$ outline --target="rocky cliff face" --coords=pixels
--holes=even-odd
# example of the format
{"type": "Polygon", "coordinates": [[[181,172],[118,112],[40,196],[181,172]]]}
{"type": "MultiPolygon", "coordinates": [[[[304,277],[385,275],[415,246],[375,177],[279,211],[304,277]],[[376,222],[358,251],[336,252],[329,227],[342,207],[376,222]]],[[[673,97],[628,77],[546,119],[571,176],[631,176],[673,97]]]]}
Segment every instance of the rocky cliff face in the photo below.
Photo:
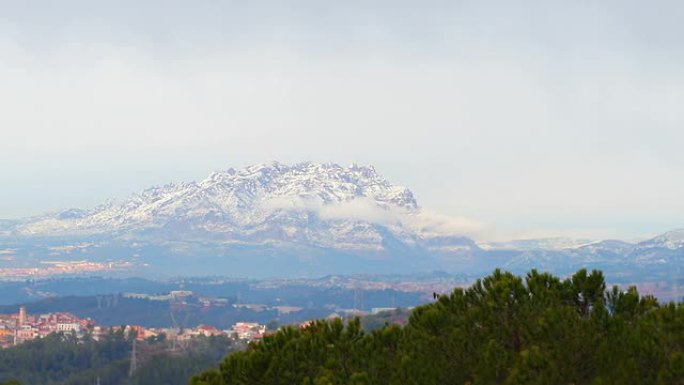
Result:
{"type": "Polygon", "coordinates": [[[364,271],[364,260],[370,266],[381,261],[393,261],[397,267],[420,264],[436,267],[432,257],[445,258],[469,256],[479,249],[473,241],[459,234],[436,230],[440,226],[423,212],[409,189],[391,184],[370,166],[303,163],[290,165],[275,162],[247,167],[241,170],[216,171],[200,182],[174,183],[150,188],[122,199],[109,201],[92,209],[70,209],[20,221],[4,231],[20,238],[100,239],[109,244],[117,243],[119,249],[130,247],[155,247],[155,254],[213,255],[239,258],[246,255],[253,257],[267,254],[285,259],[289,256],[310,264],[359,265],[356,270],[364,271]]]}

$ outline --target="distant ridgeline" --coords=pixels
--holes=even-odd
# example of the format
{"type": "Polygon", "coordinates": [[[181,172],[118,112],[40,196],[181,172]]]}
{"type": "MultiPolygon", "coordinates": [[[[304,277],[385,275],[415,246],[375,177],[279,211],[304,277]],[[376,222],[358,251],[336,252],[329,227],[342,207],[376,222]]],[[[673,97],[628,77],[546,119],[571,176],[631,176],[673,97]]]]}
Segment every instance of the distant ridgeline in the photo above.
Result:
{"type": "Polygon", "coordinates": [[[191,379],[191,385],[274,384],[413,384],[417,385],[468,384],[684,384],[684,304],[661,304],[652,296],[640,296],[634,286],[623,292],[616,287],[607,291],[602,272],[581,270],[565,281],[549,274],[532,271],[523,278],[497,270],[491,275],[478,281],[468,289],[455,289],[451,295],[440,296],[435,303],[416,308],[405,327],[389,325],[369,333],[364,332],[358,319],[347,323],[340,320],[315,322],[304,328],[287,327],[242,352],[231,353],[222,363],[219,370],[210,370],[191,379]]]}
{"type": "Polygon", "coordinates": [[[614,240],[531,239],[506,242],[478,243],[466,235],[478,231],[477,225],[424,210],[410,189],[391,183],[371,166],[303,163],[289,165],[273,162],[243,168],[218,171],[197,182],[170,183],[84,209],[75,208],[9,221],[0,220],[0,279],[12,281],[64,275],[147,276],[210,276],[298,278],[356,274],[411,274],[437,271],[482,276],[499,266],[520,274],[535,268],[562,275],[571,274],[581,268],[598,269],[627,282],[647,282],[675,287],[658,289],[676,297],[684,275],[684,229],[674,230],[635,244],[614,240]]]}

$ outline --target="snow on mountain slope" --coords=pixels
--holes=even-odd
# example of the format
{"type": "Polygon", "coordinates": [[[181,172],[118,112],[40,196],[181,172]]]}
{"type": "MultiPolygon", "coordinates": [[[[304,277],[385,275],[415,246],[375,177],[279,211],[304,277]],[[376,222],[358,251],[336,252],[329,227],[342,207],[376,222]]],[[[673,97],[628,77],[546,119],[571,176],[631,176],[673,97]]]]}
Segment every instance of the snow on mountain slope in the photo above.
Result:
{"type": "Polygon", "coordinates": [[[684,248],[684,229],[680,229],[676,230],[673,230],[646,241],[641,242],[637,245],[639,249],[645,249],[660,248],[674,250],[678,250],[684,248]]]}
{"type": "MultiPolygon", "coordinates": [[[[434,234],[434,227],[430,220],[420,209],[411,191],[404,187],[392,185],[377,173],[374,168],[354,165],[347,167],[331,164],[303,163],[291,165],[274,162],[240,169],[215,172],[201,182],[175,183],[150,188],[121,200],[110,201],[91,210],[73,209],[26,220],[14,230],[20,236],[37,236],[94,235],[98,234],[146,236],[150,238],[179,240],[198,239],[230,243],[291,242],[319,247],[382,251],[390,244],[412,247],[444,234],[434,234]]],[[[453,238],[451,242],[432,242],[430,246],[444,249],[476,246],[466,238],[453,238]]]]}
{"type": "Polygon", "coordinates": [[[618,240],[604,240],[602,241],[589,243],[578,248],[577,249],[578,252],[582,252],[586,254],[597,255],[607,254],[618,255],[627,255],[633,251],[636,245],[618,240]]]}
{"type": "Polygon", "coordinates": [[[409,189],[389,183],[371,167],[308,163],[289,165],[273,162],[248,167],[215,172],[199,182],[175,183],[153,187],[121,199],[109,201],[92,209],[72,209],[17,221],[0,221],[0,235],[7,248],[17,249],[17,261],[61,258],[54,250],[71,250],[69,245],[94,244],[98,247],[74,250],[68,257],[100,261],[125,260],[185,274],[191,265],[201,274],[213,273],[217,266],[236,274],[322,274],[346,272],[403,272],[436,270],[485,273],[499,266],[522,273],[532,268],[567,273],[582,267],[598,268],[619,273],[632,269],[635,273],[670,271],[684,262],[684,230],[673,231],[635,245],[619,241],[596,242],[563,238],[531,239],[478,245],[463,234],[474,229],[468,221],[443,216],[422,210],[409,189]]]}
{"type": "Polygon", "coordinates": [[[580,240],[563,237],[553,237],[551,238],[529,239],[518,239],[505,242],[497,242],[485,243],[480,245],[483,249],[492,250],[560,250],[578,248],[593,242],[589,240],[580,240]]]}

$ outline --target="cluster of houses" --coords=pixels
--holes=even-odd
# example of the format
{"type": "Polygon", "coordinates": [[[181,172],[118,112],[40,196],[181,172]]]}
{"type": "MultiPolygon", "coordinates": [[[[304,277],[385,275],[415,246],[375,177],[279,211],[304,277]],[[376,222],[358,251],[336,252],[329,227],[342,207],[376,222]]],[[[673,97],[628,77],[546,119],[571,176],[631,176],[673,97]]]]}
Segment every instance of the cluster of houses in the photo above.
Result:
{"type": "Polygon", "coordinates": [[[238,322],[229,329],[222,330],[210,325],[202,325],[192,328],[178,329],[180,328],[147,328],[140,326],[126,326],[126,333],[130,330],[135,331],[137,340],[143,340],[158,337],[162,335],[169,339],[181,341],[189,340],[201,336],[209,337],[222,335],[237,340],[253,341],[261,339],[267,332],[265,325],[249,322],[238,322]]]}
{"type": "MultiPolygon", "coordinates": [[[[0,347],[5,348],[19,344],[32,339],[45,337],[52,333],[59,333],[72,334],[81,339],[87,332],[93,339],[98,340],[106,333],[120,329],[121,327],[100,327],[91,319],[82,319],[70,313],[52,313],[37,315],[28,315],[26,307],[21,306],[18,313],[6,315],[0,315],[0,347]]],[[[125,326],[125,332],[135,332],[137,340],[142,340],[164,336],[169,339],[181,341],[203,336],[213,336],[224,335],[237,340],[253,341],[262,338],[266,332],[266,326],[257,323],[245,322],[237,322],[231,329],[221,330],[209,325],[201,325],[194,328],[146,328],[141,326],[131,325],[125,326]]]]}
{"type": "Polygon", "coordinates": [[[21,306],[17,314],[5,315],[0,315],[0,347],[6,347],[18,344],[32,339],[44,337],[52,333],[74,333],[81,337],[85,331],[94,331],[98,328],[94,321],[87,319],[81,319],[69,313],[52,313],[37,315],[29,315],[24,306],[21,306]]]}

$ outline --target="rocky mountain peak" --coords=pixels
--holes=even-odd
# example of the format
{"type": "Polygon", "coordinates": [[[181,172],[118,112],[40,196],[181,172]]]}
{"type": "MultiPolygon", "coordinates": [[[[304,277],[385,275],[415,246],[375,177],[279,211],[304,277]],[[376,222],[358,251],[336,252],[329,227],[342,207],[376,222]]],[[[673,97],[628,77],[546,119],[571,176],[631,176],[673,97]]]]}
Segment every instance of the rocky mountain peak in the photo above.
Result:
{"type": "MultiPolygon", "coordinates": [[[[270,162],[250,166],[237,170],[232,168],[214,172],[199,182],[172,183],[161,186],[153,186],[139,193],[117,200],[109,201],[91,210],[72,209],[25,221],[18,229],[20,233],[31,235],[41,234],[45,235],[77,233],[103,233],[164,228],[172,224],[177,227],[214,232],[243,233],[245,229],[283,227],[292,226],[291,232],[298,231],[295,225],[309,229],[312,223],[303,223],[306,213],[316,215],[323,223],[343,219],[345,210],[351,212],[350,219],[354,219],[354,210],[372,211],[374,216],[383,211],[417,212],[418,205],[411,191],[404,187],[391,184],[372,167],[355,165],[344,167],[334,163],[317,163],[307,162],[290,165],[277,162],[270,162]],[[332,206],[355,204],[335,211],[332,206]]],[[[320,223],[325,228],[331,225],[320,223]]]]}

